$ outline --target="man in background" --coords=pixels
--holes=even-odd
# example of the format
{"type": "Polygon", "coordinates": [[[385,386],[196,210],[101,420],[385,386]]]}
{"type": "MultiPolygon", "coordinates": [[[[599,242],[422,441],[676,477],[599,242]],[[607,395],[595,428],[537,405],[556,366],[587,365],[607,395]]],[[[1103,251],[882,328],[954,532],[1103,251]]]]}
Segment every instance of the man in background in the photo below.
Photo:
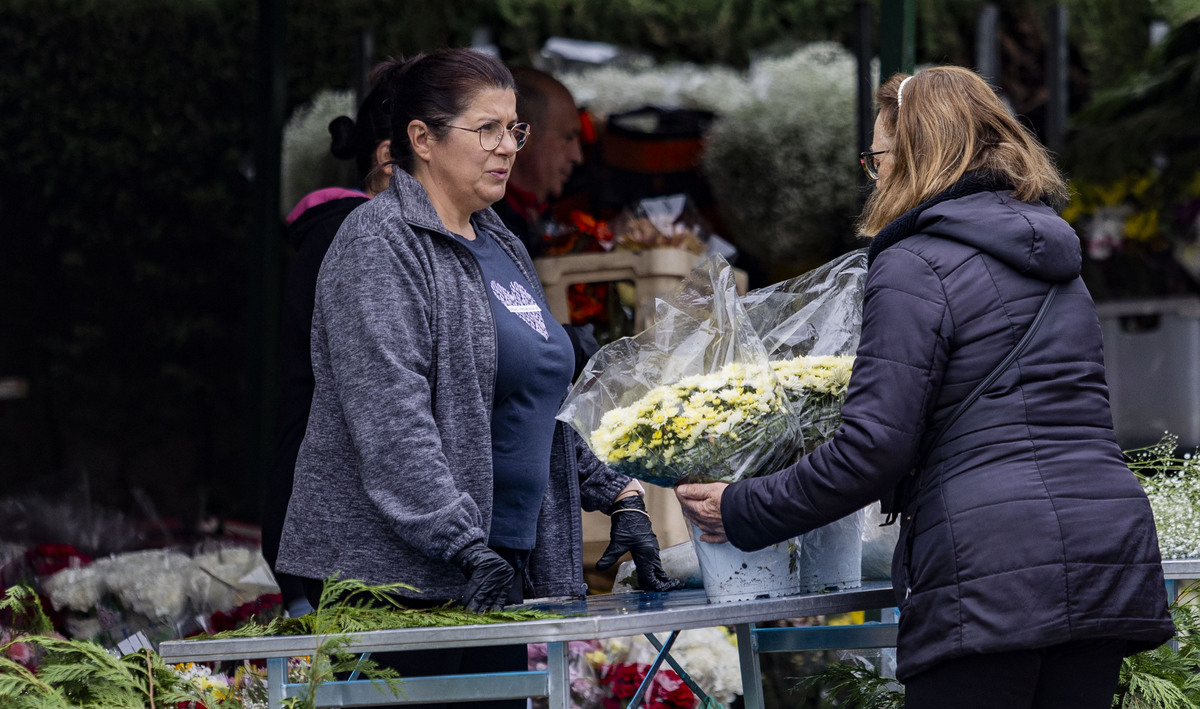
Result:
{"type": "Polygon", "coordinates": [[[521,121],[531,124],[531,136],[514,163],[504,199],[492,206],[500,217],[514,234],[521,238],[532,257],[537,258],[546,248],[545,235],[558,235],[558,226],[551,215],[552,200],[562,195],[563,187],[583,158],[580,140],[581,122],[578,110],[568,89],[549,74],[532,68],[519,67],[512,70],[517,90],[517,113],[521,121]]]}

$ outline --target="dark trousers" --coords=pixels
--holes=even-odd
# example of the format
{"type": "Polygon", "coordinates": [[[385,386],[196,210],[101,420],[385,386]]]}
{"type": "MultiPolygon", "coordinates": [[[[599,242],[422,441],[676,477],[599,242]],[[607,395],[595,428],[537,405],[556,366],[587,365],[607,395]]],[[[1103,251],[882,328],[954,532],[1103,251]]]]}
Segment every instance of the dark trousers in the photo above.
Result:
{"type": "MultiPolygon", "coordinates": [[[[431,650],[388,652],[373,653],[370,658],[381,667],[396,669],[401,679],[443,675],[526,671],[528,667],[527,645],[450,648],[431,650]]],[[[527,699],[512,699],[448,704],[444,703],[426,704],[382,705],[379,709],[446,709],[450,707],[468,709],[526,709],[527,699]]],[[[513,586],[509,591],[508,604],[520,603],[524,600],[522,580],[524,568],[528,560],[529,551],[493,548],[500,556],[513,565],[516,572],[513,586]]],[[[322,582],[304,578],[306,594],[315,609],[320,597],[322,582]]],[[[445,604],[446,600],[404,599],[403,604],[411,608],[434,608],[445,604]]]]}
{"type": "Polygon", "coordinates": [[[905,681],[905,708],[913,709],[1109,709],[1117,686],[1119,671],[1125,649],[1125,641],[1116,639],[1099,639],[1072,642],[1044,648],[969,656],[945,661],[905,681]]]}

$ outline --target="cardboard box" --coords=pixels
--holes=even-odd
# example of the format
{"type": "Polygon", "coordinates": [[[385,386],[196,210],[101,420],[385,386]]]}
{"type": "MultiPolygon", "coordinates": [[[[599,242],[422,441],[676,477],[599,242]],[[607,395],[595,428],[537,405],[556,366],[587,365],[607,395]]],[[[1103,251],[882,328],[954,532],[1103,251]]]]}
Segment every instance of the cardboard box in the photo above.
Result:
{"type": "MultiPolygon", "coordinates": [[[[640,332],[651,323],[654,310],[654,299],[669,294],[695,266],[701,257],[682,249],[661,248],[642,251],[617,251],[602,253],[573,254],[535,259],[534,264],[546,293],[551,313],[561,323],[569,323],[570,317],[566,291],[573,284],[621,281],[632,281],[636,292],[635,329],[640,332]]],[[[746,273],[734,268],[735,279],[739,292],[744,294],[747,286],[746,273]]]]}

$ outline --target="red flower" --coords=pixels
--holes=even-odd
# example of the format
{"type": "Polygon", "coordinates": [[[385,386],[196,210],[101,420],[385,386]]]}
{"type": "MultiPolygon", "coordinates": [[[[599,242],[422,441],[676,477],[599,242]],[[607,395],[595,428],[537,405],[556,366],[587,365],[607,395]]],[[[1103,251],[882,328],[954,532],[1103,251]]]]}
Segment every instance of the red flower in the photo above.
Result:
{"type": "Polygon", "coordinates": [[[92,558],[77,551],[73,545],[67,544],[39,544],[26,552],[26,557],[36,576],[48,576],[69,567],[81,567],[91,563],[92,558]]]}
{"type": "Polygon", "coordinates": [[[627,700],[633,697],[650,667],[643,664],[623,663],[610,667],[604,678],[611,686],[613,695],[618,699],[627,700]]]}
{"type": "Polygon", "coordinates": [[[608,288],[607,283],[577,283],[569,286],[567,295],[571,324],[580,325],[584,324],[595,319],[605,319],[608,288]]]}
{"type": "Polygon", "coordinates": [[[697,700],[690,688],[686,685],[675,671],[668,669],[659,671],[651,688],[649,706],[653,709],[692,709],[696,704],[697,700]]]}

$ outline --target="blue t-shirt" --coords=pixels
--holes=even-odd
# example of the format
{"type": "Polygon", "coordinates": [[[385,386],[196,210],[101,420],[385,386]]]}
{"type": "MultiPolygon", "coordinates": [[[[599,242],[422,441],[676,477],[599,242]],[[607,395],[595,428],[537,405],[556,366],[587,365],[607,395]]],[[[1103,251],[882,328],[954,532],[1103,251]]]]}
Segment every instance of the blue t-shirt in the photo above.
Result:
{"type": "Polygon", "coordinates": [[[568,388],[575,358],[568,336],[514,262],[489,234],[476,226],[476,240],[459,239],[475,257],[481,269],[495,323],[497,343],[497,370],[491,423],[494,501],[488,545],[516,549],[531,549],[535,546],[537,521],[544,492],[548,484],[551,447],[556,422],[555,415],[568,388]]]}

